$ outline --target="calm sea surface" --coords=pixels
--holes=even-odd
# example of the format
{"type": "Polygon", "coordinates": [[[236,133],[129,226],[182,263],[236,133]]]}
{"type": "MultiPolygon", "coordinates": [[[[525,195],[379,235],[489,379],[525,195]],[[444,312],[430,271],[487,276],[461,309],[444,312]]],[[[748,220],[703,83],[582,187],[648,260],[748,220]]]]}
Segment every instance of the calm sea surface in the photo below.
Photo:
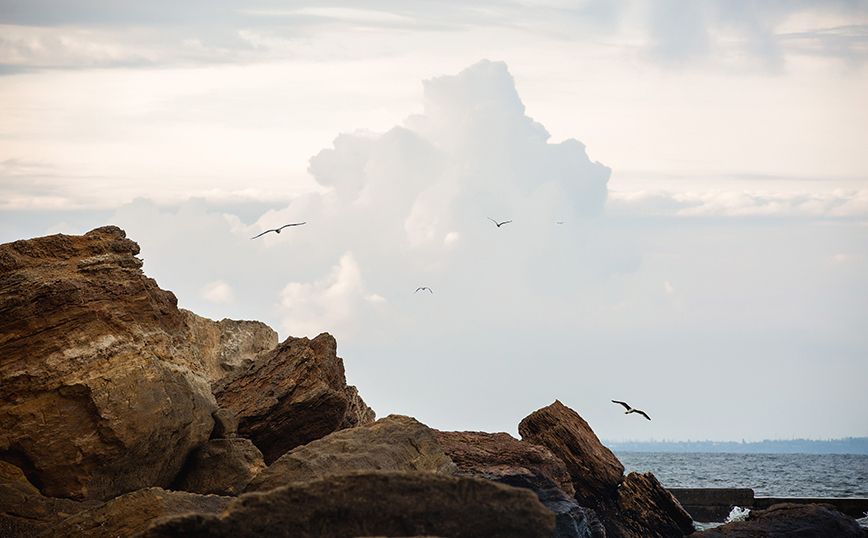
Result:
{"type": "Polygon", "coordinates": [[[624,452],[614,452],[625,468],[625,474],[633,471],[641,473],[652,472],[664,487],[683,488],[752,488],[757,497],[868,497],[868,455],[814,454],[746,454],[700,453],[624,452]]]}

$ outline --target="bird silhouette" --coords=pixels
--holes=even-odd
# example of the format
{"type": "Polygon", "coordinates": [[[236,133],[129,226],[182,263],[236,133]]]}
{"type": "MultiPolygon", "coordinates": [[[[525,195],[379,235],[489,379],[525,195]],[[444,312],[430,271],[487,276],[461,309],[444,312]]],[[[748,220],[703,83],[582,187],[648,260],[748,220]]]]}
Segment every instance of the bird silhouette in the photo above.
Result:
{"type": "Polygon", "coordinates": [[[413,292],[415,293],[421,290],[426,290],[433,294],[433,291],[428,287],[419,287],[413,292]]]}
{"type": "Polygon", "coordinates": [[[302,223],[297,223],[287,224],[275,229],[270,229],[263,232],[251,238],[251,239],[255,239],[270,232],[275,232],[279,234],[281,230],[287,227],[303,225],[307,222],[300,222],[302,223]]]}
{"type": "Polygon", "coordinates": [[[651,420],[649,416],[644,412],[640,410],[634,408],[628,404],[624,402],[620,401],[612,400],[612,402],[624,406],[627,410],[624,414],[637,413],[645,417],[646,419],[651,420]]]}
{"type": "Polygon", "coordinates": [[[489,217],[486,217],[490,220],[495,223],[498,228],[502,226],[503,224],[510,223],[513,221],[511,220],[504,221],[499,223],[493,219],[489,217]]]}

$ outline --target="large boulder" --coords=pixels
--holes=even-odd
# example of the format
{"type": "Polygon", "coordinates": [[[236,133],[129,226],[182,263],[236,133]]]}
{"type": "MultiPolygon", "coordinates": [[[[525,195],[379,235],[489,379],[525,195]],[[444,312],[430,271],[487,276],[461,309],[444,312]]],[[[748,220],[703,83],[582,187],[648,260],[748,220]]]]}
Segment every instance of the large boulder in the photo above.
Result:
{"type": "Polygon", "coordinates": [[[864,538],[866,533],[853,518],[838,511],[830,504],[802,504],[784,503],[772,506],[765,510],[751,512],[747,520],[729,523],[707,530],[693,533],[690,538],[790,538],[794,537],[817,538],[864,538]]]}
{"type": "Polygon", "coordinates": [[[510,486],[527,488],[533,491],[545,507],[556,515],[556,529],[551,538],[605,538],[605,530],[593,510],[579,506],[572,498],[574,490],[564,463],[545,447],[518,440],[506,433],[437,431],[436,435],[445,452],[457,466],[456,476],[474,476],[510,486]]]}
{"type": "Polygon", "coordinates": [[[83,510],[101,505],[100,501],[88,501],[80,502],[43,496],[33,485],[29,483],[21,470],[17,467],[4,461],[0,461],[0,537],[9,538],[30,538],[36,536],[49,527],[83,510]]]}
{"type": "Polygon", "coordinates": [[[529,490],[505,486],[481,479],[452,477],[429,473],[389,471],[371,471],[334,476],[279,488],[263,493],[247,493],[234,500],[220,516],[199,514],[160,519],[137,538],[153,538],[171,536],[208,536],[212,538],[278,537],[309,538],[328,536],[332,538],[350,538],[364,536],[438,536],[456,538],[549,538],[554,530],[555,518],[529,490]]]}
{"type": "Polygon", "coordinates": [[[601,499],[614,498],[623,479],[624,467],[611,451],[602,444],[588,424],[580,415],[557,400],[552,404],[534,412],[520,422],[518,430],[523,439],[531,443],[544,446],[563,461],[570,475],[575,491],[575,497],[582,506],[594,508],[601,499]]]}
{"type": "Polygon", "coordinates": [[[262,452],[266,463],[270,464],[289,450],[348,426],[357,426],[373,421],[373,413],[359,397],[355,388],[346,384],[343,362],[336,354],[336,341],[331,335],[324,333],[313,339],[289,337],[270,352],[261,355],[257,360],[217,381],[212,387],[219,405],[234,412],[238,423],[238,435],[251,439],[262,452]]]}
{"type": "Polygon", "coordinates": [[[632,472],[625,478],[614,499],[604,501],[603,506],[598,509],[598,513],[603,521],[609,538],[659,538],[680,537],[694,532],[693,520],[671,493],[664,488],[652,473],[641,474],[632,472]]]}
{"type": "Polygon", "coordinates": [[[47,496],[77,499],[104,499],[148,486],[169,486],[190,453],[207,440],[214,424],[210,414],[218,407],[210,390],[201,344],[190,339],[189,317],[178,309],[176,297],[142,274],[139,247],[118,228],[110,225],[81,236],[56,235],[0,245],[0,443],[0,459],[21,467],[29,480],[47,496]]]}
{"type": "Polygon", "coordinates": [[[173,489],[200,494],[209,494],[227,496],[235,496],[243,492],[252,479],[266,468],[262,454],[249,439],[234,437],[212,439],[192,453],[184,469],[176,480],[173,489]]]}
{"type": "Polygon", "coordinates": [[[105,538],[128,537],[147,528],[151,522],[159,518],[190,513],[201,513],[216,514],[222,512],[230,502],[231,498],[212,495],[197,495],[192,493],[167,491],[156,487],[151,487],[117,497],[100,506],[82,511],[50,528],[41,534],[39,538],[105,538]]]}
{"type": "Polygon", "coordinates": [[[412,418],[399,415],[390,415],[375,422],[360,427],[339,431],[291,450],[258,474],[248,485],[246,491],[267,491],[280,486],[307,481],[331,475],[354,471],[375,470],[420,471],[450,475],[456,470],[455,466],[439,444],[433,430],[412,418]]]}

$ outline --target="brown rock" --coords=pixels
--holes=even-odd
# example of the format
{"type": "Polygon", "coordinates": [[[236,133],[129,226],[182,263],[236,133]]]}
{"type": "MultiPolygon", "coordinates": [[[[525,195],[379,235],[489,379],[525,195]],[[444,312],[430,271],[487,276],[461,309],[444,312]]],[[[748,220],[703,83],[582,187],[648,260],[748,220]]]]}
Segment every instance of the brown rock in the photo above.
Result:
{"type": "Polygon", "coordinates": [[[747,520],[725,524],[715,528],[691,534],[691,538],[789,538],[793,537],[818,538],[864,538],[866,533],[853,518],[837,511],[831,504],[799,504],[785,503],[772,506],[765,510],[751,512],[747,520]]]}
{"type": "Polygon", "coordinates": [[[455,467],[438,442],[433,430],[412,418],[399,415],[390,415],[373,423],[356,428],[339,431],[294,449],[282,456],[254,478],[247,487],[246,492],[265,491],[281,486],[308,481],[326,476],[354,471],[373,470],[422,471],[450,475],[455,471],[455,467]]]}
{"type": "Polygon", "coordinates": [[[270,464],[289,450],[338,430],[343,424],[364,423],[369,414],[361,410],[363,405],[354,388],[346,385],[343,362],[336,354],[336,341],[331,335],[324,333],[312,339],[290,337],[244,369],[228,375],[211,386],[220,406],[236,413],[239,435],[251,439],[262,452],[266,463],[270,464]],[[357,418],[348,420],[348,410],[357,418]],[[359,401],[351,406],[354,399],[359,401]]]}
{"type": "Polygon", "coordinates": [[[554,530],[554,515],[543,507],[531,491],[508,487],[481,479],[450,477],[429,473],[384,471],[372,471],[334,476],[295,485],[277,488],[266,493],[248,493],[239,497],[219,516],[200,514],[161,519],[138,537],[151,538],[170,536],[200,536],[236,538],[269,536],[274,537],[311,538],[315,537],[348,538],[362,536],[446,536],[454,538],[549,538],[554,530]]]}
{"type": "Polygon", "coordinates": [[[190,513],[218,514],[229,504],[230,498],[211,495],[199,495],[183,492],[171,492],[155,487],[151,487],[117,497],[98,507],[83,511],[55,525],[40,535],[40,538],[104,538],[127,537],[146,529],[150,522],[158,518],[190,513]]]}
{"type": "Polygon", "coordinates": [[[211,434],[211,439],[220,438],[233,438],[237,436],[238,423],[233,411],[221,408],[214,411],[212,415],[215,424],[211,434]]]}
{"type": "Polygon", "coordinates": [[[603,506],[598,509],[598,513],[603,521],[608,538],[661,538],[685,536],[694,532],[693,522],[691,517],[674,497],[662,486],[652,473],[639,474],[634,472],[628,475],[618,490],[617,500],[611,501],[604,501],[603,506]]]}
{"type": "Polygon", "coordinates": [[[587,423],[574,411],[556,400],[553,404],[534,412],[520,422],[518,429],[523,439],[531,443],[545,446],[564,462],[572,480],[576,498],[582,506],[594,508],[601,499],[614,498],[618,487],[623,479],[624,468],[611,451],[602,444],[587,423]]]}
{"type": "Polygon", "coordinates": [[[4,461],[0,461],[0,537],[8,537],[25,538],[34,537],[49,527],[85,509],[102,505],[99,501],[78,502],[67,499],[45,497],[28,481],[22,471],[17,467],[4,461]]]}
{"type": "Polygon", "coordinates": [[[575,492],[565,465],[561,460],[545,447],[516,439],[507,433],[461,432],[448,432],[436,431],[436,436],[443,449],[456,465],[460,475],[471,475],[486,478],[493,478],[505,475],[518,474],[539,475],[551,479],[567,496],[573,496],[575,492]]]}
{"type": "Polygon", "coordinates": [[[210,413],[217,407],[208,382],[216,367],[208,365],[208,357],[229,363],[263,346],[270,330],[258,324],[220,322],[234,336],[225,338],[219,331],[205,331],[207,324],[221,325],[178,310],[176,297],[142,274],[138,246],[117,227],[107,225],[82,236],[57,235],[0,245],[0,459],[19,466],[44,495],[80,499],[103,499],[151,485],[169,486],[191,451],[206,441],[214,424],[210,413]],[[256,342],[244,344],[248,336],[256,342]]]}
{"type": "Polygon", "coordinates": [[[192,453],[184,469],[172,489],[201,494],[210,494],[226,496],[234,496],[240,494],[254,477],[266,468],[262,455],[248,438],[214,438],[192,453]]]}

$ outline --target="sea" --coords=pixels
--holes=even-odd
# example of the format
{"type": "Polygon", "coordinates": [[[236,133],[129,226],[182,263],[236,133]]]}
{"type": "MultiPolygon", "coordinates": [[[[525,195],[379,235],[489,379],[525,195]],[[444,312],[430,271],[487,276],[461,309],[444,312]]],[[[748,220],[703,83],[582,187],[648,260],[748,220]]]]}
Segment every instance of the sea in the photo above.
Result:
{"type": "MultiPolygon", "coordinates": [[[[664,488],[751,488],[756,497],[803,497],[814,498],[837,497],[859,497],[868,498],[868,454],[813,454],[795,453],[791,454],[640,452],[628,452],[616,451],[615,455],[625,467],[625,472],[653,473],[664,488]]],[[[868,517],[859,520],[863,527],[868,525],[868,517]]]]}

